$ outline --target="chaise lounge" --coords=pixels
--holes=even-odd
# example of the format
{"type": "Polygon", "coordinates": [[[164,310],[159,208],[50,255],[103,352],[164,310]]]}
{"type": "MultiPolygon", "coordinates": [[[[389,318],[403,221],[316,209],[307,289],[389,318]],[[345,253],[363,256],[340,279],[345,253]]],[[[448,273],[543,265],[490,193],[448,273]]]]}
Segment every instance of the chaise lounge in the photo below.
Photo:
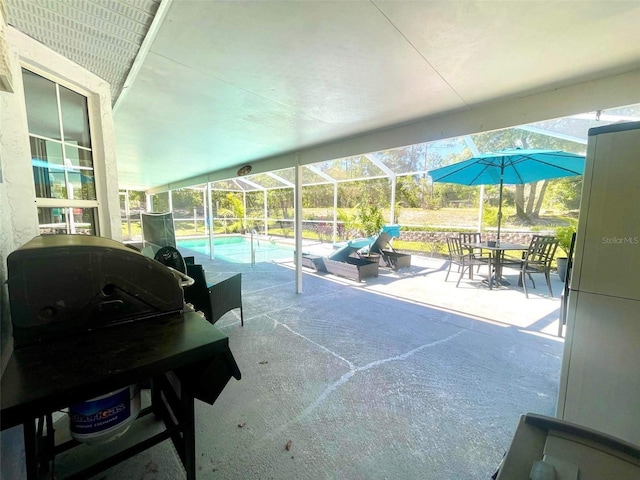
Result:
{"type": "Polygon", "coordinates": [[[379,265],[377,261],[373,262],[357,256],[357,251],[371,244],[371,239],[359,239],[349,241],[323,260],[324,267],[328,273],[347,278],[360,282],[365,278],[378,276],[379,265]]]}
{"type": "Polygon", "coordinates": [[[397,270],[404,267],[411,267],[411,255],[395,251],[391,244],[391,237],[399,237],[400,225],[386,225],[376,237],[361,238],[342,243],[336,251],[325,257],[302,253],[302,265],[321,272],[326,272],[360,282],[365,278],[378,276],[380,266],[397,270]]]}
{"type": "Polygon", "coordinates": [[[378,236],[370,247],[370,252],[376,254],[380,254],[379,265],[388,267],[395,271],[401,268],[410,267],[411,263],[411,255],[409,254],[401,253],[396,251],[391,244],[391,239],[400,237],[400,229],[399,225],[385,225],[378,236]]]}

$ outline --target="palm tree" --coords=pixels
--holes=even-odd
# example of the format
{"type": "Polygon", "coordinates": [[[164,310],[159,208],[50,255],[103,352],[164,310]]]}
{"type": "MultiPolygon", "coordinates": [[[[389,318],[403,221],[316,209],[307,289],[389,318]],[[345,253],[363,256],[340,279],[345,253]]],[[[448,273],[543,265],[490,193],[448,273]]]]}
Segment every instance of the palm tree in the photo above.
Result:
{"type": "Polygon", "coordinates": [[[242,200],[230,193],[225,196],[227,205],[227,206],[218,209],[217,215],[223,219],[225,233],[242,232],[244,229],[244,206],[242,200]],[[231,219],[231,223],[227,222],[231,219]]]}

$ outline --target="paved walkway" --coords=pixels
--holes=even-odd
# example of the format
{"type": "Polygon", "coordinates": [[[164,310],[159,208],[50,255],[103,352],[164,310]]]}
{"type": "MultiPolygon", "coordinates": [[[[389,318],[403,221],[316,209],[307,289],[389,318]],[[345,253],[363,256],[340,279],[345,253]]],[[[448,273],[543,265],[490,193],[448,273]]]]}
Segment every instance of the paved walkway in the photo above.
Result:
{"type": "MultiPolygon", "coordinates": [[[[445,283],[446,261],[413,256],[411,268],[399,272],[381,271],[380,276],[358,283],[305,269],[302,294],[296,294],[293,262],[238,265],[196,257],[204,264],[209,280],[238,271],[242,271],[245,326],[241,328],[236,311],[226,314],[216,325],[229,336],[232,350],[242,372],[242,381],[231,381],[213,406],[197,402],[197,466],[199,479],[488,479],[508,446],[520,415],[527,412],[554,415],[563,343],[556,335],[561,284],[554,275],[554,298],[548,298],[543,278],[536,278],[537,288],[528,300],[517,286],[489,291],[482,283],[465,279],[457,289],[455,271],[445,283]]],[[[96,477],[107,480],[182,478],[182,471],[172,447],[166,442],[96,477]]],[[[60,472],[74,463],[70,454],[55,460],[60,472]]]]}

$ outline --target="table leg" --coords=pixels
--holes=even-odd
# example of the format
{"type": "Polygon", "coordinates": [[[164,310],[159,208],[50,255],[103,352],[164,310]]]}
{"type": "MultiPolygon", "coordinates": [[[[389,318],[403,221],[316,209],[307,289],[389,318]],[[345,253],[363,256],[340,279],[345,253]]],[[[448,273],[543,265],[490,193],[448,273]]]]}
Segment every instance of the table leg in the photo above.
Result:
{"type": "Polygon", "coordinates": [[[40,461],[40,473],[45,474],[49,472],[50,462],[54,457],[55,445],[55,430],[53,424],[53,416],[51,412],[46,414],[45,419],[39,420],[46,425],[46,435],[39,439],[39,450],[38,454],[40,461]]]}
{"type": "Polygon", "coordinates": [[[492,252],[493,268],[493,272],[491,272],[490,277],[489,286],[492,290],[494,283],[499,287],[500,264],[499,260],[501,252],[497,251],[492,252]]]}
{"type": "Polygon", "coordinates": [[[496,281],[497,285],[501,285],[502,279],[502,265],[500,261],[501,255],[502,257],[503,252],[499,251],[497,252],[496,261],[496,267],[495,265],[496,273],[496,281]]]}
{"type": "Polygon", "coordinates": [[[162,418],[161,403],[163,401],[161,395],[161,380],[158,378],[152,378],[150,382],[151,384],[150,395],[151,393],[151,404],[152,412],[154,416],[157,420],[162,418]]]}
{"type": "Polygon", "coordinates": [[[195,419],[194,398],[187,388],[183,388],[181,401],[184,415],[183,420],[184,427],[183,432],[184,458],[184,464],[187,480],[196,480],[196,465],[195,442],[195,419]]]}
{"type": "Polygon", "coordinates": [[[39,478],[38,467],[38,447],[37,443],[38,441],[36,433],[36,419],[30,419],[23,424],[23,429],[25,453],[26,472],[28,480],[36,480],[39,478]]]}
{"type": "Polygon", "coordinates": [[[494,271],[491,277],[490,286],[490,290],[495,282],[496,286],[508,285],[509,283],[508,281],[502,278],[502,266],[501,259],[503,255],[504,251],[500,250],[493,251],[493,261],[494,271]]]}

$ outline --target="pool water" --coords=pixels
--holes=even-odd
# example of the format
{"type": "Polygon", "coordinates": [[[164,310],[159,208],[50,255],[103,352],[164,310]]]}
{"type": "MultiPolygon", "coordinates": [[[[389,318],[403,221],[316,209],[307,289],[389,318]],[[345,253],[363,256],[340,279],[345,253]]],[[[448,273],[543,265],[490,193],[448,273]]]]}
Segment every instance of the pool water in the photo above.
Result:
{"type": "MultiPolygon", "coordinates": [[[[214,237],[214,257],[234,263],[251,263],[251,240],[247,238],[239,236],[214,237]]],[[[254,239],[255,262],[266,262],[276,260],[293,260],[293,256],[294,248],[289,246],[262,239],[254,239]]],[[[200,239],[191,239],[177,240],[177,246],[182,249],[188,249],[206,255],[210,255],[208,238],[202,238],[200,239]]]]}

